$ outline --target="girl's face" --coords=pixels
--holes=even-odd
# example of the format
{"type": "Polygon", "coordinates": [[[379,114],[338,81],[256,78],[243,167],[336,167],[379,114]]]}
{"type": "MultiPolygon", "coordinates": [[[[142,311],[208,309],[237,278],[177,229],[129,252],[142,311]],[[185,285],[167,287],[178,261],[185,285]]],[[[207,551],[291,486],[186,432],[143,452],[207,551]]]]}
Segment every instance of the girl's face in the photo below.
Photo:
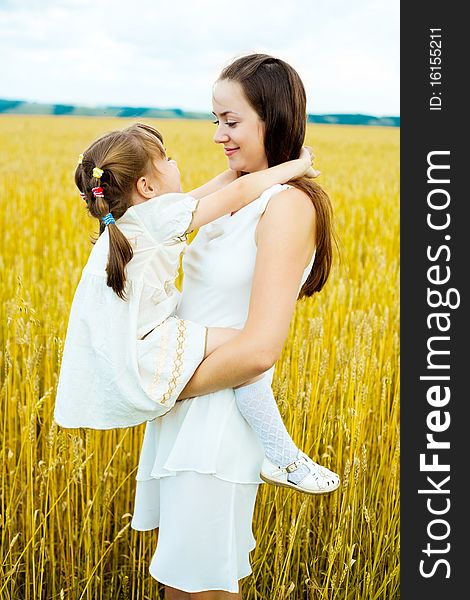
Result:
{"type": "Polygon", "coordinates": [[[213,87],[213,114],[215,115],[217,128],[214,137],[214,142],[224,145],[224,152],[228,159],[230,169],[249,173],[267,168],[268,164],[264,146],[264,124],[248,102],[241,86],[238,82],[227,80],[218,80],[213,87]]]}
{"type": "Polygon", "coordinates": [[[180,173],[176,161],[166,158],[158,158],[153,160],[153,167],[144,175],[137,180],[134,190],[133,190],[131,203],[134,205],[139,204],[157,196],[167,193],[174,192],[181,192],[180,173]]]}
{"type": "Polygon", "coordinates": [[[156,186],[158,190],[158,195],[170,192],[181,192],[181,188],[180,173],[176,161],[168,158],[164,158],[153,161],[157,171],[156,180],[156,186]]]}

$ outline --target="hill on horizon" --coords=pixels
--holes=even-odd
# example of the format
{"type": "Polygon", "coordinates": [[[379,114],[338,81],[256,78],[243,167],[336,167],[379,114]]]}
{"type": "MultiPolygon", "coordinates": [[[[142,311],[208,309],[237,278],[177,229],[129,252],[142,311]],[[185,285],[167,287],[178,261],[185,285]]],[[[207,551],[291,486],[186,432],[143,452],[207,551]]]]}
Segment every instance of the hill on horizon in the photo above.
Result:
{"type": "MultiPolygon", "coordinates": [[[[133,107],[125,106],[89,106],[41,103],[19,100],[0,99],[0,114],[34,115],[79,116],[140,117],[166,119],[191,119],[212,120],[214,116],[210,113],[189,111],[176,108],[133,107]]],[[[360,114],[340,114],[308,114],[308,123],[359,125],[384,126],[400,127],[400,116],[379,116],[360,114]]]]}

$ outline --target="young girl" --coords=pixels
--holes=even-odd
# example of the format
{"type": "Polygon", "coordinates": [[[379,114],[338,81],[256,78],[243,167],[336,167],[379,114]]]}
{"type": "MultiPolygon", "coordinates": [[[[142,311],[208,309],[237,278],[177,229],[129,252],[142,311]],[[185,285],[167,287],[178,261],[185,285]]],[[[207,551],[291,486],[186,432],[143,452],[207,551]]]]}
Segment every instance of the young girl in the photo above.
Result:
{"type": "MultiPolygon", "coordinates": [[[[99,138],[81,155],[75,174],[75,181],[91,215],[100,219],[100,234],[85,266],[72,303],[57,390],[54,418],[61,427],[107,429],[133,426],[163,415],[169,411],[201,361],[220,344],[237,334],[236,330],[206,327],[174,316],[180,294],[174,284],[188,233],[232,211],[236,211],[255,199],[268,187],[305,174],[311,167],[311,155],[304,149],[301,158],[255,173],[236,178],[236,173],[228,171],[188,194],[181,193],[180,175],[175,162],[167,159],[160,133],[148,125],[136,124],[122,131],[116,131],[99,138]]],[[[340,480],[330,471],[318,465],[299,451],[297,460],[288,465],[275,465],[268,460],[263,479],[277,485],[285,485],[310,493],[325,493],[337,488],[340,480]]],[[[240,393],[239,410],[248,419],[252,399],[240,393]]],[[[284,427],[279,412],[266,426],[284,427]]],[[[266,448],[272,441],[259,439],[266,448]]]]}

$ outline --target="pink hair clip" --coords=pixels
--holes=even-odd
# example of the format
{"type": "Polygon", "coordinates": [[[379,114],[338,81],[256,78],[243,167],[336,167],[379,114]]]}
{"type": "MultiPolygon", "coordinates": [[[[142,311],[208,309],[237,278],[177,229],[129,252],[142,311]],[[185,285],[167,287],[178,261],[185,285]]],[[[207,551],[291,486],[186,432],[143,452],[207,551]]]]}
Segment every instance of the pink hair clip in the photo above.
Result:
{"type": "Polygon", "coordinates": [[[103,188],[101,187],[93,187],[92,190],[92,192],[95,198],[99,197],[104,198],[103,188]]]}

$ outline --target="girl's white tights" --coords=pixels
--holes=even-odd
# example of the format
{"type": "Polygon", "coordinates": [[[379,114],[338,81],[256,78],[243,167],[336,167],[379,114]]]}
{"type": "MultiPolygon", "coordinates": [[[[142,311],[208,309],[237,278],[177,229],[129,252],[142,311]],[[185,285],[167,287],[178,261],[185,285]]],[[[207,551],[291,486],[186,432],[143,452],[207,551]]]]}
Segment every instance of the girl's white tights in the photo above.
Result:
{"type": "MultiPolygon", "coordinates": [[[[234,389],[237,406],[241,413],[257,435],[263,446],[265,454],[269,461],[279,466],[284,467],[297,459],[299,450],[292,440],[283,422],[269,382],[265,376],[254,383],[234,389]]],[[[288,480],[294,483],[299,483],[309,472],[307,465],[302,465],[288,475],[288,480]]]]}

